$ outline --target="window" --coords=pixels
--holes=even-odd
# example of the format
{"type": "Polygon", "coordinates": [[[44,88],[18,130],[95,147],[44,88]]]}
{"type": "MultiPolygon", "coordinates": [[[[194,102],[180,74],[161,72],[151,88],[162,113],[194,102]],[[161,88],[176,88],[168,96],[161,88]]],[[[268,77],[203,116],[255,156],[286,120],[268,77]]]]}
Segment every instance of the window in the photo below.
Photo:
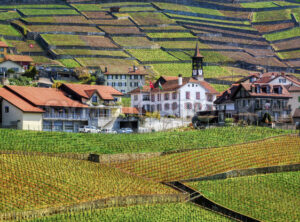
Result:
{"type": "Polygon", "coordinates": [[[164,94],[164,100],[169,100],[169,93],[165,93],[167,94],[164,94]]]}
{"type": "Polygon", "coordinates": [[[125,93],[125,90],[121,90],[121,93],[125,93]]]}
{"type": "Polygon", "coordinates": [[[138,95],[134,95],[134,101],[137,101],[138,99],[138,95]]]}
{"type": "Polygon", "coordinates": [[[300,102],[300,95],[298,98],[298,102],[300,102]]]}
{"type": "Polygon", "coordinates": [[[157,111],[161,111],[161,104],[157,104],[157,111]]]}
{"type": "Polygon", "coordinates": [[[107,78],[108,79],[112,79],[112,75],[108,75],[107,78]]]}
{"type": "Polygon", "coordinates": [[[190,92],[188,90],[186,93],[186,99],[190,99],[190,92]]]}
{"type": "Polygon", "coordinates": [[[118,79],[119,75],[115,75],[115,79],[118,79]]]}
{"type": "Polygon", "coordinates": [[[213,106],[211,105],[206,105],[206,110],[208,111],[212,111],[213,110],[213,106]]]}
{"type": "Polygon", "coordinates": [[[121,79],[126,79],[126,75],[121,75],[121,79]]]}
{"type": "Polygon", "coordinates": [[[138,87],[138,84],[140,83],[136,82],[134,84],[135,87],[138,87]]]}
{"type": "Polygon", "coordinates": [[[279,79],[279,83],[286,83],[286,79],[279,79]]]}
{"type": "Polygon", "coordinates": [[[161,94],[157,94],[157,101],[161,101],[161,94]]]}
{"type": "Polygon", "coordinates": [[[122,82],[118,82],[118,86],[121,87],[123,85],[122,82]]]}
{"type": "Polygon", "coordinates": [[[172,105],[172,110],[176,110],[177,108],[178,107],[176,102],[173,102],[172,105]]]}
{"type": "Polygon", "coordinates": [[[149,95],[143,95],[143,101],[150,101],[149,95]]]}
{"type": "Polygon", "coordinates": [[[7,106],[5,106],[5,113],[9,113],[9,107],[7,106]]]}
{"type": "Polygon", "coordinates": [[[52,129],[52,125],[51,121],[45,121],[44,119],[43,124],[43,131],[51,131],[52,129]]]}
{"type": "Polygon", "coordinates": [[[140,79],[142,80],[143,79],[143,75],[140,75],[140,79]]]}
{"type": "Polygon", "coordinates": [[[154,102],[155,102],[155,95],[153,93],[151,96],[151,101],[154,102]]]}
{"type": "Polygon", "coordinates": [[[0,52],[3,52],[4,50],[4,48],[0,48],[0,52]]]}
{"type": "Polygon", "coordinates": [[[195,111],[199,111],[203,108],[202,107],[201,103],[195,103],[194,105],[195,111]]]}
{"type": "Polygon", "coordinates": [[[98,98],[97,95],[93,95],[92,97],[92,101],[93,103],[97,103],[98,102],[98,98]]]}
{"type": "Polygon", "coordinates": [[[135,74],[134,79],[138,79],[138,75],[136,75],[135,74]]]}
{"type": "Polygon", "coordinates": [[[123,82],[123,86],[126,87],[127,86],[126,82],[123,82]]]}
{"type": "Polygon", "coordinates": [[[196,99],[199,100],[200,100],[200,92],[196,92],[196,99]]]}
{"type": "Polygon", "coordinates": [[[175,92],[172,93],[172,98],[173,100],[177,99],[177,93],[175,92]]]}
{"type": "Polygon", "coordinates": [[[107,86],[111,86],[112,84],[109,82],[107,82],[107,86]]]}
{"type": "Polygon", "coordinates": [[[212,102],[213,100],[213,96],[211,95],[207,95],[207,101],[212,102]]]}
{"type": "Polygon", "coordinates": [[[113,87],[117,85],[116,84],[115,82],[112,82],[112,85],[113,87]]]}
{"type": "Polygon", "coordinates": [[[131,81],[130,83],[130,87],[132,87],[133,86],[131,81]]]}
{"type": "Polygon", "coordinates": [[[167,111],[170,109],[170,105],[167,103],[165,104],[164,105],[164,110],[167,111]]]}
{"type": "Polygon", "coordinates": [[[155,105],[151,105],[151,112],[154,112],[155,110],[155,105]]]}
{"type": "Polygon", "coordinates": [[[185,103],[185,109],[190,110],[192,109],[192,103],[185,103]]]}

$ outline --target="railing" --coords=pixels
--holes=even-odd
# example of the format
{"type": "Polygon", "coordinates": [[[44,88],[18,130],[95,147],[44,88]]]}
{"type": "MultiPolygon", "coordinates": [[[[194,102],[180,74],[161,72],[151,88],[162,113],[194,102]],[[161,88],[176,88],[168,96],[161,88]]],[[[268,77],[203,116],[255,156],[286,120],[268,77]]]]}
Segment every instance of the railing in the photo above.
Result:
{"type": "Polygon", "coordinates": [[[56,119],[73,120],[88,120],[88,117],[84,115],[72,114],[53,114],[45,113],[44,115],[43,113],[43,118],[46,119],[56,119]]]}

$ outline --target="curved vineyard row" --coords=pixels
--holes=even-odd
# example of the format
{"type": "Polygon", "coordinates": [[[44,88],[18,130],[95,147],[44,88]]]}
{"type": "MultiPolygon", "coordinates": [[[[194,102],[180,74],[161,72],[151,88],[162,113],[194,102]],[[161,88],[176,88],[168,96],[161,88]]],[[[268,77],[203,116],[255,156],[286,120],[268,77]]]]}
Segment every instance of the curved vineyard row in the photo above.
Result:
{"type": "Polygon", "coordinates": [[[213,149],[202,149],[156,157],[144,160],[132,161],[124,162],[126,163],[115,164],[117,167],[137,175],[159,181],[175,181],[212,175],[225,172],[232,170],[281,165],[300,163],[300,137],[294,136],[281,136],[283,137],[272,138],[257,142],[213,149]]]}

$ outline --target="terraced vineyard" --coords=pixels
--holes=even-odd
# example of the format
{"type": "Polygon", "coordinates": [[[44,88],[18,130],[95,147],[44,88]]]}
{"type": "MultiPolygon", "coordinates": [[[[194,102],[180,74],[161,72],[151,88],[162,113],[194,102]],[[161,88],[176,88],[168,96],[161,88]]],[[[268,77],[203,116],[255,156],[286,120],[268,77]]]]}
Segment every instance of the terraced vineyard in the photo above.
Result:
{"type": "MultiPolygon", "coordinates": [[[[173,62],[175,71],[171,75],[177,75],[181,73],[185,76],[190,76],[190,72],[186,72],[186,62],[190,60],[190,53],[186,53],[186,49],[193,49],[198,41],[201,51],[205,56],[204,61],[206,66],[223,66],[224,73],[215,73],[213,78],[223,77],[227,71],[225,67],[236,66],[245,69],[253,69],[257,66],[269,67],[274,70],[299,70],[299,53],[290,53],[286,50],[294,51],[299,50],[299,25],[300,3],[283,1],[270,2],[230,3],[224,3],[212,1],[194,1],[189,4],[154,2],[121,2],[90,4],[70,1],[71,5],[64,2],[60,4],[26,5],[1,5],[0,19],[2,23],[0,34],[8,41],[35,41],[36,48],[43,49],[45,53],[39,56],[52,55],[49,59],[56,60],[52,65],[70,67],[87,66],[93,70],[102,65],[100,60],[90,60],[91,55],[99,57],[111,55],[99,51],[113,48],[126,51],[135,50],[130,59],[141,64],[150,64],[158,75],[164,75],[167,65],[160,63],[173,62]],[[48,53],[55,47],[61,49],[65,47],[84,47],[87,53],[70,50],[57,56],[48,53]],[[145,56],[145,49],[151,49],[155,58],[145,56]],[[109,12],[112,6],[120,6],[120,12],[109,12]],[[79,63],[74,60],[79,55],[88,58],[79,63]],[[247,52],[252,49],[260,50],[259,54],[247,52]],[[68,60],[61,60],[66,58],[60,55],[69,55],[68,60]],[[21,34],[18,30],[23,30],[21,34]]],[[[11,42],[11,47],[15,47],[20,54],[29,54],[29,49],[24,50],[24,46],[15,42],[11,42]]],[[[45,61],[46,59],[36,59],[36,61],[45,61]]],[[[113,61],[109,63],[118,66],[113,61]]],[[[112,57],[116,55],[112,53],[112,57]]]]}
{"type": "Polygon", "coordinates": [[[253,217],[263,221],[297,221],[300,216],[298,208],[300,193],[299,185],[300,177],[300,171],[296,172],[274,173],[273,174],[250,176],[223,180],[207,181],[189,183],[189,186],[193,187],[199,191],[208,198],[222,205],[234,210],[253,217]]]}
{"type": "Polygon", "coordinates": [[[3,140],[0,144],[0,150],[32,151],[54,153],[96,153],[101,154],[132,153],[159,152],[175,150],[222,146],[262,139],[267,137],[281,135],[289,133],[291,131],[279,130],[275,130],[267,128],[255,127],[224,127],[220,128],[209,129],[201,131],[195,130],[184,132],[162,132],[142,134],[133,134],[129,137],[123,134],[112,135],[108,136],[104,134],[89,134],[49,132],[18,131],[14,130],[0,129],[0,136],[3,140]],[[219,140],[219,135],[224,135],[224,140],[219,140]]]}
{"type": "Polygon", "coordinates": [[[280,165],[286,165],[299,163],[300,159],[300,154],[299,150],[300,138],[295,136],[284,136],[276,138],[268,139],[259,142],[236,145],[221,148],[211,149],[201,149],[155,157],[149,159],[137,161],[129,161],[125,163],[115,164],[116,167],[139,176],[153,179],[157,181],[174,181],[209,176],[225,172],[232,170],[262,167],[280,165]]]}
{"type": "Polygon", "coordinates": [[[4,212],[33,210],[51,207],[65,206],[95,200],[113,197],[119,197],[133,195],[166,194],[176,194],[177,192],[170,188],[154,182],[143,180],[137,177],[125,174],[118,170],[106,166],[88,162],[86,161],[72,160],[55,157],[48,157],[31,155],[1,154],[0,159],[1,182],[0,214],[4,212]]]}
{"type": "Polygon", "coordinates": [[[160,221],[164,222],[173,221],[179,220],[184,222],[197,221],[201,218],[201,221],[205,222],[218,221],[222,222],[233,221],[233,220],[190,204],[176,203],[174,204],[164,204],[148,205],[144,206],[142,205],[118,208],[114,208],[98,210],[88,211],[80,213],[67,214],[57,215],[39,219],[29,220],[33,222],[69,221],[98,221],[100,220],[105,222],[118,221],[122,221],[126,222],[133,221],[142,221],[151,222],[160,221]]]}

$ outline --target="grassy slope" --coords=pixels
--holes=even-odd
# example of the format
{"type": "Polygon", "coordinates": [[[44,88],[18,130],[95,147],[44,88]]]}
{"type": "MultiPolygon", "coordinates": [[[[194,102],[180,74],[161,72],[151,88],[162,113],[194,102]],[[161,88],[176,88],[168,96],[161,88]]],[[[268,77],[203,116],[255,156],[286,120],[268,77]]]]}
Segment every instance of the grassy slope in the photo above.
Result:
{"type": "Polygon", "coordinates": [[[61,153],[65,152],[74,153],[91,153],[91,152],[103,154],[122,153],[132,153],[157,152],[184,149],[221,146],[235,144],[287,133],[287,131],[256,127],[225,127],[203,130],[196,130],[184,132],[162,132],[142,134],[133,134],[129,136],[124,134],[109,135],[103,134],[85,134],[73,133],[51,132],[43,132],[25,131],[0,129],[0,138],[2,138],[2,143],[0,143],[0,150],[16,150],[31,151],[50,152],[61,153]]]}
{"type": "Polygon", "coordinates": [[[222,222],[233,221],[227,218],[209,211],[203,209],[191,204],[177,203],[172,203],[170,204],[142,205],[117,208],[102,209],[100,210],[87,211],[83,213],[63,214],[41,219],[31,220],[36,222],[67,221],[99,221],[108,222],[115,221],[130,222],[134,221],[153,222],[171,222],[169,221],[194,222],[199,221],[200,217],[202,222],[206,222],[217,221],[222,222]]]}
{"type": "Polygon", "coordinates": [[[99,199],[120,196],[152,194],[177,193],[173,189],[163,186],[163,185],[125,174],[116,169],[111,168],[104,165],[85,161],[73,160],[56,157],[50,157],[30,155],[2,154],[0,157],[0,180],[4,182],[0,182],[0,212],[5,212],[36,209],[74,204],[99,199]]]}
{"type": "Polygon", "coordinates": [[[300,191],[299,186],[300,176],[300,172],[289,172],[287,173],[278,173],[237,178],[222,180],[206,181],[191,183],[189,185],[197,189],[210,199],[218,203],[244,214],[252,216],[263,221],[299,221],[300,219],[299,205],[300,201],[300,191]]]}
{"type": "MultiPolygon", "coordinates": [[[[143,177],[151,178],[158,181],[174,181],[213,175],[237,169],[242,169],[280,165],[285,165],[299,163],[300,159],[299,147],[300,143],[300,137],[295,137],[283,136],[258,142],[213,149],[201,149],[185,152],[150,158],[150,159],[135,161],[129,161],[125,163],[115,164],[118,167],[127,171],[143,177]]],[[[223,137],[225,141],[227,139],[223,137]]]]}

